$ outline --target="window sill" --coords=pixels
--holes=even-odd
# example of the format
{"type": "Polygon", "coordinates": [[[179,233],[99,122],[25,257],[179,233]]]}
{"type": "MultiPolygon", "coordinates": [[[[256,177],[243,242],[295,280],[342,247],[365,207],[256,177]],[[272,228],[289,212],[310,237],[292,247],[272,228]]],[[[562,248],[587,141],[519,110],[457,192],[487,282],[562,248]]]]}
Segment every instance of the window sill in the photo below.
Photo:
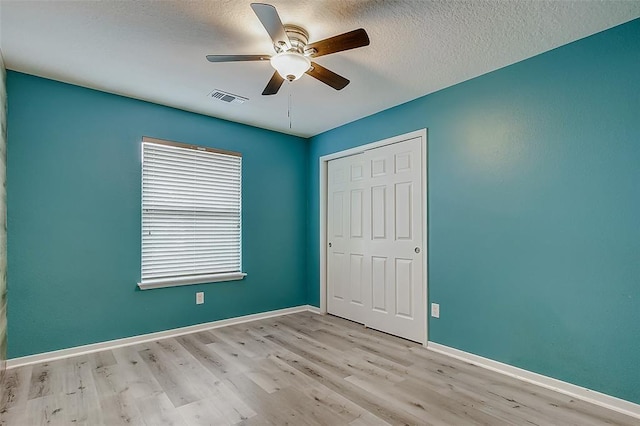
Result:
{"type": "Polygon", "coordinates": [[[156,279],[138,283],[138,287],[142,290],[189,285],[227,281],[242,280],[248,274],[240,272],[236,272],[230,273],[204,275],[195,277],[175,278],[156,279]]]}

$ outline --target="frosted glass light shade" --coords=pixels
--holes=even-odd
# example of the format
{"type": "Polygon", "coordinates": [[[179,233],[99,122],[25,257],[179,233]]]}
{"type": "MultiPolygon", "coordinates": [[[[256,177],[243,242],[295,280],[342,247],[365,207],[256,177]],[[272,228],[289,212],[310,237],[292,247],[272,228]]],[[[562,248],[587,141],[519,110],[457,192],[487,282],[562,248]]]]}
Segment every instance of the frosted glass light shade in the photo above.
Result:
{"type": "Polygon", "coordinates": [[[309,59],[301,54],[294,52],[283,52],[271,57],[270,62],[273,68],[279,73],[281,77],[290,81],[296,80],[302,76],[310,67],[311,63],[309,59]]]}

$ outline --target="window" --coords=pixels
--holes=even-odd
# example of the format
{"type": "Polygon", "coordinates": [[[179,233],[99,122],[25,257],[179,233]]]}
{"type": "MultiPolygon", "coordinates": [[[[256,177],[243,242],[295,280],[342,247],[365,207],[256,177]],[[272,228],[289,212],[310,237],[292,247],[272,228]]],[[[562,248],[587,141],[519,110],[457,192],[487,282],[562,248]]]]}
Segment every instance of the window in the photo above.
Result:
{"type": "Polygon", "coordinates": [[[241,154],[164,141],[144,137],[142,143],[142,264],[141,281],[138,285],[142,289],[242,279],[246,274],[241,272],[241,154]]]}

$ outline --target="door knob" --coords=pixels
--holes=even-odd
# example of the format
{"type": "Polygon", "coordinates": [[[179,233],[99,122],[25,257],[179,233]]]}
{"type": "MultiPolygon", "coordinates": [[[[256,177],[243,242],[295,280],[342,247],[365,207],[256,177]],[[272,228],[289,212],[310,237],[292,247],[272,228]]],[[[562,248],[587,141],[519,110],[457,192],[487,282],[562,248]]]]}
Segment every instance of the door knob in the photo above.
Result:
{"type": "Polygon", "coordinates": [[[419,251],[421,251],[419,247],[415,247],[414,251],[416,252],[414,253],[418,253],[417,254],[421,252],[419,251]]]}
{"type": "Polygon", "coordinates": [[[329,243],[329,247],[331,248],[332,247],[332,243],[330,241],[329,243]]]}

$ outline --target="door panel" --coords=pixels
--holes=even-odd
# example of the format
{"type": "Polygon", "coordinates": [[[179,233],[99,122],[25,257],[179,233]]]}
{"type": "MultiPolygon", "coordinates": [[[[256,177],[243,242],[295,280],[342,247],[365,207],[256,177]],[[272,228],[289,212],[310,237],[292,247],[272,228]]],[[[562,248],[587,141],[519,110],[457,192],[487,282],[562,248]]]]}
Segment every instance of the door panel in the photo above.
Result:
{"type": "Polygon", "coordinates": [[[413,319],[413,287],[412,266],[413,260],[397,258],[395,266],[395,288],[396,292],[395,296],[396,300],[396,315],[409,319],[413,319]]]}
{"type": "Polygon", "coordinates": [[[363,238],[363,228],[362,224],[363,220],[363,189],[356,189],[351,191],[350,219],[350,234],[351,238],[363,238]]]}
{"type": "Polygon", "coordinates": [[[351,302],[355,304],[362,305],[363,303],[363,260],[364,256],[360,254],[351,254],[350,261],[351,259],[350,270],[350,292],[351,302]]]}
{"type": "Polygon", "coordinates": [[[386,300],[387,274],[387,259],[385,258],[373,256],[372,259],[372,286],[371,290],[372,294],[372,301],[371,308],[385,313],[387,312],[386,300]]]}
{"type": "Polygon", "coordinates": [[[412,182],[395,183],[395,201],[394,205],[395,209],[395,220],[396,240],[412,240],[413,235],[412,234],[412,193],[412,182]]]}
{"type": "Polygon", "coordinates": [[[371,187],[371,193],[372,207],[371,211],[372,221],[371,220],[372,228],[371,232],[372,236],[372,239],[383,239],[387,237],[385,208],[386,202],[386,187],[384,186],[371,187]]]}
{"type": "Polygon", "coordinates": [[[385,158],[374,158],[371,160],[371,164],[372,176],[375,177],[380,177],[386,175],[386,169],[387,165],[386,163],[387,159],[385,158]]]}
{"type": "MultiPolygon", "coordinates": [[[[333,202],[333,218],[343,218],[343,191],[338,191],[332,194],[333,202]]],[[[331,238],[334,239],[343,237],[343,220],[334,220],[331,225],[330,228],[332,232],[331,238]]]]}
{"type": "Polygon", "coordinates": [[[332,280],[334,284],[333,289],[333,298],[339,300],[343,300],[345,296],[346,277],[345,258],[344,253],[338,252],[334,252],[332,256],[332,268],[333,266],[332,280]]]}

